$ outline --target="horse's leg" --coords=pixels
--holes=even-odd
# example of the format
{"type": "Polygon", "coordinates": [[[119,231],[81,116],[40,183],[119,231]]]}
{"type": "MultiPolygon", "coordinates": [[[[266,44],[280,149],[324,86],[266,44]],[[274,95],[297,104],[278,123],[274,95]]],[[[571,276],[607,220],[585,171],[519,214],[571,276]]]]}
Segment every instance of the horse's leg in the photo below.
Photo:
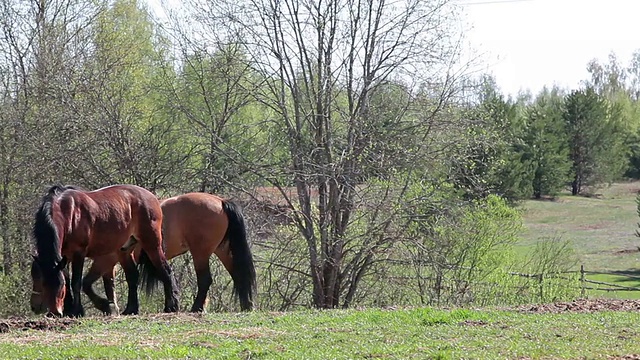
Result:
{"type": "Polygon", "coordinates": [[[73,255],[72,266],[71,288],[73,295],[73,305],[71,313],[72,316],[84,316],[84,311],[81,300],[81,294],[80,296],[82,282],[84,262],[85,260],[85,255],[81,253],[77,253],[73,255]]]}
{"type": "Polygon", "coordinates": [[[84,293],[88,296],[90,300],[98,310],[105,314],[109,315],[111,314],[108,300],[102,297],[95,293],[93,289],[93,285],[102,275],[96,267],[96,262],[95,260],[88,272],[84,277],[82,281],[82,288],[84,293]]]}
{"type": "Polygon", "coordinates": [[[190,312],[202,312],[205,310],[205,306],[209,289],[212,282],[212,277],[209,265],[209,255],[202,254],[202,255],[192,253],[197,280],[198,291],[190,312]]]}
{"type": "Polygon", "coordinates": [[[109,314],[118,314],[119,310],[115,293],[115,284],[116,268],[114,263],[114,265],[109,273],[105,273],[102,278],[105,290],[105,293],[107,297],[109,309],[109,314]]]}
{"type": "MultiPolygon", "coordinates": [[[[140,244],[152,266],[155,268],[156,276],[164,285],[165,303],[164,312],[176,312],[179,310],[178,291],[173,273],[171,268],[167,261],[162,245],[162,231],[160,222],[156,222],[147,227],[140,229],[141,233],[138,238],[140,244]]],[[[141,263],[143,262],[141,254],[141,263]]]]}
{"type": "Polygon", "coordinates": [[[71,288],[71,282],[69,273],[66,267],[63,271],[63,276],[65,280],[65,290],[64,308],[63,312],[64,316],[72,316],[73,306],[74,302],[73,301],[73,296],[71,288]]]}
{"type": "Polygon", "coordinates": [[[149,249],[144,249],[151,263],[157,271],[158,279],[163,283],[165,299],[165,303],[164,312],[177,312],[179,309],[178,296],[178,292],[174,276],[171,268],[167,261],[165,255],[157,245],[155,248],[149,249]]]}
{"type": "Polygon", "coordinates": [[[124,252],[119,252],[119,260],[125,274],[125,278],[128,286],[128,295],[126,307],[122,314],[125,315],[134,315],[139,313],[139,302],[137,289],[139,278],[139,273],[131,252],[126,253],[124,252]]]}
{"type": "Polygon", "coordinates": [[[214,252],[214,253],[219,259],[223,264],[224,267],[233,279],[233,263],[231,253],[229,249],[229,241],[223,241],[214,252]]]}

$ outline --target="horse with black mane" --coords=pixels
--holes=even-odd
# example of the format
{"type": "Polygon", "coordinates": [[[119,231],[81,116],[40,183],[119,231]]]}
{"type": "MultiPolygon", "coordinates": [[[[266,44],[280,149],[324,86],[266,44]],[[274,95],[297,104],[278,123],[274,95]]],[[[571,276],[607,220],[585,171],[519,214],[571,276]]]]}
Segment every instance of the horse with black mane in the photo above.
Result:
{"type": "MultiPolygon", "coordinates": [[[[163,214],[163,239],[167,260],[189,251],[191,253],[196,273],[198,290],[191,311],[200,312],[204,310],[208,291],[212,282],[209,261],[212,254],[216,255],[233,279],[234,292],[240,303],[241,310],[252,310],[254,303],[256,274],[252,255],[247,237],[244,217],[240,208],[233,202],[208,193],[188,193],[160,201],[163,214]]],[[[116,264],[121,260],[119,250],[109,254],[93,257],[93,262],[83,280],[83,289],[95,306],[104,313],[110,314],[112,306],[116,308],[113,284],[116,264]],[[96,295],[91,285],[102,276],[105,287],[106,299],[96,295]]],[[[143,283],[149,293],[153,289],[158,277],[154,268],[149,266],[148,257],[140,254],[140,246],[134,237],[122,247],[126,250],[135,246],[134,256],[141,264],[143,283]]],[[[31,303],[32,310],[37,313],[42,311],[43,303],[40,293],[41,283],[40,274],[32,272],[33,288],[31,303]]]]}
{"type": "Polygon", "coordinates": [[[128,304],[123,314],[134,314],[138,312],[139,303],[137,295],[138,273],[133,257],[132,251],[120,251],[130,238],[134,238],[140,247],[141,255],[147,258],[150,265],[164,285],[165,299],[164,312],[178,312],[177,289],[162,247],[162,226],[163,216],[159,201],[154,194],[144,188],[133,185],[113,185],[93,191],[85,191],[73,186],[54,185],[47,191],[36,214],[33,233],[36,244],[36,252],[32,268],[32,275],[39,272],[41,279],[41,297],[49,312],[57,316],[63,316],[65,296],[69,290],[72,294],[71,299],[67,299],[68,315],[79,316],[84,314],[80,298],[80,293],[85,257],[93,258],[116,253],[125,273],[129,289],[128,304]],[[68,262],[72,262],[70,287],[64,273],[68,262]]]}

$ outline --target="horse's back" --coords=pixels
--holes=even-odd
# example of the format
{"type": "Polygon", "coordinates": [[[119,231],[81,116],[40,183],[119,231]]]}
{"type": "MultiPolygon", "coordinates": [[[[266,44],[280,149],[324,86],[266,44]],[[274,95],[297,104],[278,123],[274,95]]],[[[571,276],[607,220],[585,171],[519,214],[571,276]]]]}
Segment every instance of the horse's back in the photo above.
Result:
{"type": "Polygon", "coordinates": [[[95,256],[107,253],[122,246],[132,235],[139,239],[142,234],[153,232],[153,228],[159,227],[158,223],[162,221],[162,212],[158,199],[149,191],[141,187],[133,185],[113,185],[91,191],[69,190],[64,192],[60,198],[60,204],[71,223],[68,239],[75,239],[65,247],[71,252],[77,247],[72,245],[87,246],[88,255],[95,256]]]}
{"type": "Polygon", "coordinates": [[[223,199],[215,195],[204,193],[188,193],[163,200],[161,204],[164,218],[163,223],[163,235],[167,250],[167,257],[172,258],[190,249],[192,254],[199,253],[210,255],[218,246],[224,237],[228,226],[228,219],[223,208],[223,199]]]}
{"type": "Polygon", "coordinates": [[[162,212],[160,208],[160,203],[156,196],[147,189],[134,185],[113,185],[85,193],[90,197],[104,207],[108,209],[123,209],[130,208],[132,213],[143,216],[148,216],[152,220],[162,219],[162,212]]]}
{"type": "Polygon", "coordinates": [[[117,199],[126,200],[132,203],[138,203],[142,205],[154,207],[155,205],[159,206],[160,202],[154,194],[145,188],[136,185],[124,184],[112,185],[88,192],[86,192],[87,195],[95,199],[97,198],[102,199],[117,199]]]}

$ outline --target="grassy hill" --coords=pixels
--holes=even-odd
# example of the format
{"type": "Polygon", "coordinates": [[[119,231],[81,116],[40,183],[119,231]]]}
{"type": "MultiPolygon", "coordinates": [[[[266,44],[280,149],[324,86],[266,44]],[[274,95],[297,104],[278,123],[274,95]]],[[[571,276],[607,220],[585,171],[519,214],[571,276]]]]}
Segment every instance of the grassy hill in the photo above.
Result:
{"type": "MultiPolygon", "coordinates": [[[[530,250],[536,242],[544,238],[556,238],[568,241],[578,257],[578,266],[583,265],[587,271],[619,272],[624,275],[640,276],[640,238],[635,236],[635,230],[640,219],[637,214],[636,195],[640,189],[640,182],[618,183],[601,190],[593,197],[572,196],[566,193],[552,200],[527,201],[522,204],[526,232],[520,246],[525,251],[530,250]]],[[[629,277],[603,274],[588,276],[594,280],[619,283],[629,286],[640,286],[640,281],[629,277]]],[[[628,298],[640,298],[640,292],[621,292],[592,292],[592,295],[628,298]]]]}

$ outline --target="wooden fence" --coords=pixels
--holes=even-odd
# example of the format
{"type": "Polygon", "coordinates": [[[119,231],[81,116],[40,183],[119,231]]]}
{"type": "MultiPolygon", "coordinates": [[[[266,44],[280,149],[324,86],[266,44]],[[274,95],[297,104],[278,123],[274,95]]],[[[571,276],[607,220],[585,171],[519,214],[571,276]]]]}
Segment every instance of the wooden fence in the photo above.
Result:
{"type": "Polygon", "coordinates": [[[580,265],[580,270],[541,274],[510,273],[511,275],[537,279],[540,284],[541,292],[543,288],[542,284],[544,280],[549,278],[562,279],[569,281],[574,280],[566,276],[573,274],[579,274],[581,296],[585,298],[587,290],[596,291],[610,292],[629,291],[640,291],[640,287],[624,285],[608,282],[599,281],[587,278],[590,275],[599,275],[616,276],[626,280],[623,281],[637,281],[640,285],[640,276],[636,276],[619,271],[586,271],[584,265],[580,265]]]}
{"type": "MultiPolygon", "coordinates": [[[[584,298],[597,292],[611,293],[616,292],[629,292],[640,291],[640,269],[637,275],[623,271],[588,271],[583,264],[578,270],[559,272],[533,273],[508,272],[505,274],[517,277],[526,278],[532,281],[530,289],[536,291],[539,299],[544,300],[548,298],[549,283],[545,280],[555,280],[566,281],[566,284],[560,285],[564,288],[580,292],[580,297],[584,298]],[[593,279],[599,276],[615,276],[617,281],[601,281],[604,279],[593,279]],[[632,284],[622,284],[626,282],[632,284]]],[[[431,265],[426,262],[411,260],[387,259],[390,263],[403,266],[424,266],[431,265]]],[[[437,293],[442,288],[440,286],[441,282],[432,274],[425,274],[420,276],[422,281],[433,281],[437,293]]],[[[473,284],[481,286],[495,286],[499,283],[484,282],[473,282],[473,284]]],[[[472,269],[464,267],[452,266],[448,270],[458,269],[474,271],[483,271],[480,269],[472,269]]],[[[394,279],[404,278],[405,281],[415,280],[415,275],[409,276],[393,276],[394,279]]],[[[515,286],[514,289],[522,289],[522,286],[515,286]]],[[[557,283],[551,286],[557,286],[557,283]]]]}

